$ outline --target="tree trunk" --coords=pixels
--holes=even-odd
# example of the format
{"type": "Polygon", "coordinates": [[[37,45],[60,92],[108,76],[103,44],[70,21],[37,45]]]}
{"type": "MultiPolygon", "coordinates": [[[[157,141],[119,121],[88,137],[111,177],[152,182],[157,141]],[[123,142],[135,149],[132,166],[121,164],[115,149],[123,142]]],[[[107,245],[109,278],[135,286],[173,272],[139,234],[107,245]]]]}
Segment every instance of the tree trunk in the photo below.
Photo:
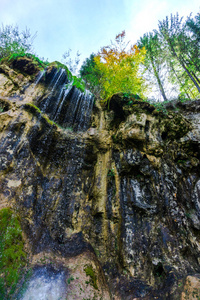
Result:
{"type": "Polygon", "coordinates": [[[198,83],[187,68],[183,61],[180,59],[175,51],[175,50],[169,39],[166,39],[171,49],[173,56],[177,59],[188,75],[189,77],[192,81],[196,87],[199,93],[200,93],[200,87],[198,83]]]}
{"type": "Polygon", "coordinates": [[[151,58],[151,63],[153,68],[154,74],[157,80],[158,85],[161,93],[164,100],[165,101],[167,101],[168,100],[165,94],[165,92],[162,84],[158,73],[156,69],[156,65],[155,67],[153,59],[151,56],[150,60],[151,58]]]}
{"type": "MultiPolygon", "coordinates": [[[[181,81],[181,80],[178,75],[173,66],[171,62],[169,62],[170,67],[173,72],[174,73],[176,78],[177,78],[177,80],[182,88],[184,88],[185,94],[187,95],[188,99],[192,100],[191,99],[191,98],[187,92],[187,91],[184,87],[181,81]]],[[[192,93],[190,90],[191,94],[192,94],[192,93]]]]}

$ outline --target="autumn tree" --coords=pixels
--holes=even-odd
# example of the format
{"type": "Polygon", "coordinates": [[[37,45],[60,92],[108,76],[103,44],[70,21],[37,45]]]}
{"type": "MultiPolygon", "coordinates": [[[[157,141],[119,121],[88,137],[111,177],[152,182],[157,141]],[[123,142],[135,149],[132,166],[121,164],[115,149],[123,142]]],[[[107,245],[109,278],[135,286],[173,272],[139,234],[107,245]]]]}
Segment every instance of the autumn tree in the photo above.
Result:
{"type": "Polygon", "coordinates": [[[145,48],[140,49],[135,45],[130,45],[129,47],[129,42],[125,42],[125,31],[123,31],[115,37],[115,41],[111,43],[111,45],[101,48],[101,49],[97,56],[94,57],[95,66],[98,71],[101,75],[99,79],[102,89],[100,94],[100,98],[106,101],[115,93],[120,92],[136,94],[143,96],[145,88],[144,83],[140,69],[140,65],[144,60],[146,51],[145,48]]]}

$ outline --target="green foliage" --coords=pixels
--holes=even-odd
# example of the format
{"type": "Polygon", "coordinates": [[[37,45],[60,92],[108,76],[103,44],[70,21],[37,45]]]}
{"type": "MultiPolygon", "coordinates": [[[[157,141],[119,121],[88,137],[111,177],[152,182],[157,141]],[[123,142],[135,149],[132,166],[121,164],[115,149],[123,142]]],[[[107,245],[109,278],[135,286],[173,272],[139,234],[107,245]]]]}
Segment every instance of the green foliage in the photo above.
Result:
{"type": "Polygon", "coordinates": [[[0,112],[1,114],[4,110],[4,106],[3,108],[2,104],[0,104],[0,112]]]}
{"type": "Polygon", "coordinates": [[[109,177],[115,177],[115,173],[114,169],[109,169],[107,175],[109,177]]]}
{"type": "Polygon", "coordinates": [[[100,83],[101,73],[96,67],[95,60],[94,62],[95,54],[92,53],[89,58],[86,59],[83,63],[80,69],[80,75],[81,77],[85,82],[86,87],[94,94],[96,98],[98,98],[100,97],[100,93],[102,89],[102,87],[100,83]]]}
{"type": "Polygon", "coordinates": [[[2,25],[0,29],[0,59],[4,57],[8,57],[14,53],[23,54],[27,52],[31,52],[32,50],[32,44],[34,39],[36,35],[31,35],[30,30],[27,29],[21,32],[19,30],[18,26],[6,25],[7,26],[2,25]]]}
{"type": "Polygon", "coordinates": [[[89,283],[96,289],[98,289],[97,282],[97,277],[94,270],[93,271],[92,265],[86,265],[84,270],[86,274],[86,275],[90,277],[89,283]]]}
{"type": "Polygon", "coordinates": [[[138,48],[145,47],[146,53],[144,64],[146,81],[153,87],[152,91],[154,92],[158,90],[164,101],[173,97],[178,94],[187,99],[194,99],[199,97],[200,89],[200,79],[199,81],[200,72],[200,14],[197,14],[193,19],[191,16],[184,22],[182,18],[178,14],[167,17],[158,23],[159,30],[153,30],[152,32],[144,34],[138,42],[138,48]]]}
{"type": "Polygon", "coordinates": [[[193,97],[200,93],[200,80],[198,79],[200,70],[199,54],[199,45],[194,43],[194,39],[192,37],[192,32],[190,27],[187,22],[183,22],[183,18],[179,17],[178,12],[175,16],[171,15],[170,18],[166,17],[166,19],[159,22],[159,34],[163,49],[165,49],[166,57],[168,63],[176,78],[182,90],[185,90],[187,94],[189,93],[193,97]],[[174,64],[172,68],[172,63],[170,63],[171,60],[174,64]]]}
{"type": "Polygon", "coordinates": [[[34,110],[40,114],[42,114],[41,110],[35,105],[31,103],[26,103],[25,106],[26,109],[28,107],[29,109],[29,107],[34,109],[34,110]]]}
{"type": "Polygon", "coordinates": [[[133,94],[129,92],[127,93],[123,93],[123,97],[124,105],[129,106],[131,106],[135,100],[146,101],[142,99],[141,99],[138,94],[133,94]]]}
{"type": "Polygon", "coordinates": [[[73,83],[72,81],[72,86],[74,86],[80,90],[81,92],[85,92],[85,84],[82,78],[79,78],[75,76],[73,76],[72,79],[73,83]]]}
{"type": "Polygon", "coordinates": [[[167,114],[166,104],[170,102],[168,101],[165,101],[161,102],[155,102],[151,104],[157,109],[157,111],[161,112],[165,114],[167,114]]]}
{"type": "Polygon", "coordinates": [[[22,236],[22,232],[20,224],[19,219],[11,210],[10,208],[5,208],[0,211],[0,254],[1,252],[0,261],[0,298],[7,294],[10,295],[15,291],[17,283],[20,279],[22,274],[22,270],[26,263],[27,255],[24,250],[24,244],[22,236]]]}
{"type": "Polygon", "coordinates": [[[164,87],[164,81],[162,77],[163,62],[164,60],[161,49],[161,44],[157,33],[153,33],[149,32],[151,33],[147,33],[142,37],[141,37],[138,43],[139,48],[142,49],[144,46],[146,50],[146,54],[144,62],[145,70],[145,71],[153,75],[153,76],[156,80],[159,90],[162,96],[164,101],[167,101],[167,99],[164,87]]]}
{"type": "Polygon", "coordinates": [[[49,125],[58,127],[59,128],[62,130],[71,131],[73,131],[73,128],[72,127],[68,127],[64,128],[55,122],[49,119],[47,115],[43,113],[42,112],[37,106],[31,103],[26,103],[24,106],[25,109],[30,112],[37,115],[37,114],[41,115],[41,116],[49,125]]]}
{"type": "Polygon", "coordinates": [[[48,61],[44,61],[39,58],[33,54],[29,53],[12,53],[9,58],[9,61],[13,60],[19,57],[27,57],[32,59],[33,61],[37,62],[40,66],[44,68],[45,67],[50,63],[48,61]]]}
{"type": "Polygon", "coordinates": [[[102,87],[100,94],[100,98],[105,101],[108,101],[110,97],[114,94],[119,92],[126,93],[140,94],[142,97],[145,90],[144,80],[140,71],[140,66],[144,59],[146,51],[144,47],[142,49],[138,49],[137,45],[132,45],[127,49],[128,43],[125,42],[125,30],[123,32],[117,35],[114,42],[109,46],[103,47],[98,55],[99,56],[94,57],[95,64],[101,75],[100,79],[100,83],[102,87]]]}

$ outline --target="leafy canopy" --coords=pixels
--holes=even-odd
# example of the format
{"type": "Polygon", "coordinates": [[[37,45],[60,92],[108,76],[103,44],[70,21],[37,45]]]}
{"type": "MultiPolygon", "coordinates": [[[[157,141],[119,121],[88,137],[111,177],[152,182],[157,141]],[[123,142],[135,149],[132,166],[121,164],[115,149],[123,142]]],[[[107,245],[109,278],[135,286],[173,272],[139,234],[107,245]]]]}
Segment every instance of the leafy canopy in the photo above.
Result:
{"type": "Polygon", "coordinates": [[[86,59],[83,63],[80,69],[80,75],[81,77],[84,81],[87,89],[88,89],[94,94],[96,98],[100,98],[100,96],[102,88],[100,84],[100,79],[102,75],[98,69],[97,68],[94,60],[95,56],[96,55],[92,53],[89,58],[86,59]]]}
{"type": "Polygon", "coordinates": [[[143,78],[141,77],[140,65],[144,60],[146,51],[144,47],[140,49],[135,45],[129,46],[129,42],[125,42],[125,31],[121,31],[123,32],[119,34],[115,37],[115,42],[108,46],[102,48],[98,55],[94,57],[94,61],[96,65],[96,68],[101,75],[99,79],[102,89],[100,93],[100,98],[106,101],[115,93],[120,92],[138,94],[142,97],[145,89],[143,78]]]}

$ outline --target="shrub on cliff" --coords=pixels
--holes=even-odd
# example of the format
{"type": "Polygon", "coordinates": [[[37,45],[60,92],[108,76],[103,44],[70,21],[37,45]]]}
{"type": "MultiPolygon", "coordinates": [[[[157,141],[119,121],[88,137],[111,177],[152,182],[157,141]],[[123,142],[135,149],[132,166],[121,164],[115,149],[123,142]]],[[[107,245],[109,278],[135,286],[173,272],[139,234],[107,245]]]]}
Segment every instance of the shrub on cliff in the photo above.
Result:
{"type": "Polygon", "coordinates": [[[0,29],[0,59],[10,56],[14,53],[17,54],[24,54],[28,52],[32,52],[32,47],[33,41],[36,35],[37,34],[33,35],[30,33],[30,30],[26,28],[25,30],[20,32],[18,26],[6,25],[7,26],[2,25],[0,29]]]}

